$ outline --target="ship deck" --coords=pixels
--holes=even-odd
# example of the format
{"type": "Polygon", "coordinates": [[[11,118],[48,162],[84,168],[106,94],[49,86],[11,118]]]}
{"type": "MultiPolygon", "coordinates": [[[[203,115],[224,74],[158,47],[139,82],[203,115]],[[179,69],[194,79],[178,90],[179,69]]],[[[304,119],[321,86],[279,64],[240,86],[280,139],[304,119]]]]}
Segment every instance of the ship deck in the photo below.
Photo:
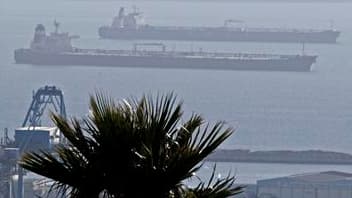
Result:
{"type": "Polygon", "coordinates": [[[251,60],[279,60],[293,58],[301,56],[302,55],[290,55],[270,54],[248,53],[225,53],[209,52],[197,51],[193,52],[173,51],[160,51],[128,50],[113,50],[91,49],[84,49],[74,48],[72,52],[65,52],[65,54],[72,54],[79,55],[77,54],[88,55],[86,54],[93,55],[111,55],[120,56],[153,57],[163,57],[186,58],[200,58],[223,59],[230,59],[251,60]]]}
{"type": "Polygon", "coordinates": [[[259,32],[276,33],[317,33],[329,31],[335,32],[339,32],[337,30],[329,29],[306,29],[286,28],[275,28],[245,27],[238,26],[228,27],[224,26],[212,27],[198,27],[178,26],[146,26],[143,28],[148,29],[162,30],[173,31],[222,31],[227,30],[225,31],[244,32],[256,32],[261,33],[259,32]]]}

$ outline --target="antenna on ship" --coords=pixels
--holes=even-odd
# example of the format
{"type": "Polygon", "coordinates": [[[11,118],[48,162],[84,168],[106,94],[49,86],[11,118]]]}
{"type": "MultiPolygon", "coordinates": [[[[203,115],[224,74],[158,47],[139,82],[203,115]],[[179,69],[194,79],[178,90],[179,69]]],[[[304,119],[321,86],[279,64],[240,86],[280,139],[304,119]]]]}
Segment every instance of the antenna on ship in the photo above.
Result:
{"type": "Polygon", "coordinates": [[[56,21],[56,18],[54,21],[55,31],[56,35],[58,33],[58,29],[60,25],[60,23],[56,21]]]}

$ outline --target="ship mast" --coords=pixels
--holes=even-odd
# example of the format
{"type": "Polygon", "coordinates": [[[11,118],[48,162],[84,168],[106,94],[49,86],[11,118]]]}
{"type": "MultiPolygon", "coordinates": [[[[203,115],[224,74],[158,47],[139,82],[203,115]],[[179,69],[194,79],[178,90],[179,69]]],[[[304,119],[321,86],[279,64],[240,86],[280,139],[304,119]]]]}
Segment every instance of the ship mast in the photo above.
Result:
{"type": "Polygon", "coordinates": [[[302,56],[306,55],[305,54],[305,42],[302,42],[302,56]]]}
{"type": "Polygon", "coordinates": [[[134,5],[132,6],[133,12],[133,13],[137,13],[137,9],[136,5],[134,5]]]}
{"type": "Polygon", "coordinates": [[[58,34],[58,30],[60,25],[60,23],[55,20],[54,19],[55,33],[56,34],[58,34]]]}

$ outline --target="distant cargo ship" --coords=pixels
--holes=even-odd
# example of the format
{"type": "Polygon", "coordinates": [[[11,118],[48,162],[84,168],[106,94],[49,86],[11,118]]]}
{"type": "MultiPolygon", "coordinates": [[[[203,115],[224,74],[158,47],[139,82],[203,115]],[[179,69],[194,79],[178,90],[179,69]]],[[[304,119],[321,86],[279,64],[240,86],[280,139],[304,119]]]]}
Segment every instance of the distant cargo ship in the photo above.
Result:
{"type": "Polygon", "coordinates": [[[99,28],[99,34],[101,38],[112,39],[136,39],[159,40],[181,40],[204,41],[242,41],[265,42],[277,42],[300,43],[336,43],[341,32],[333,29],[320,30],[302,29],[265,28],[255,28],[233,27],[229,26],[229,24],[239,22],[238,20],[226,20],[224,26],[214,27],[195,27],[173,26],[153,26],[144,23],[144,19],[141,13],[135,10],[131,13],[125,14],[124,8],[121,7],[118,16],[114,17],[112,24],[109,26],[103,26],[99,28]]]}
{"type": "Polygon", "coordinates": [[[55,32],[46,36],[45,27],[39,23],[35,29],[34,38],[29,49],[16,49],[14,53],[16,63],[43,65],[84,65],[109,66],[151,68],[175,68],[198,69],[244,70],[292,71],[311,71],[312,64],[316,62],[317,56],[301,55],[286,55],[264,54],[234,53],[213,53],[200,50],[196,52],[172,51],[167,51],[166,46],[161,43],[149,43],[135,44],[133,50],[114,50],[92,49],[82,49],[72,47],[71,42],[72,37],[67,33],[58,33],[58,23],[55,23],[56,27],[55,32]],[[140,45],[149,45],[158,46],[162,49],[152,51],[139,49],[140,45]]]}

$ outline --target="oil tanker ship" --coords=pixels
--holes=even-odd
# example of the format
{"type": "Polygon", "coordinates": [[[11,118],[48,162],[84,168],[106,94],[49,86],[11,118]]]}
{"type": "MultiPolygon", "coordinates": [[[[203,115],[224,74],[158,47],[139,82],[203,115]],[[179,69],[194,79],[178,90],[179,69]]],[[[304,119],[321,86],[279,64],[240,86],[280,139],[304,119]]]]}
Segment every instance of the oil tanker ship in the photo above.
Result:
{"type": "Polygon", "coordinates": [[[241,70],[256,70],[279,71],[311,71],[312,64],[316,62],[317,56],[301,55],[254,54],[246,53],[219,53],[205,52],[201,50],[196,52],[176,51],[167,51],[166,46],[161,43],[140,43],[134,44],[134,48],[130,50],[115,50],[93,49],[86,49],[76,48],[71,45],[71,39],[75,37],[68,34],[58,32],[59,23],[55,23],[56,26],[55,31],[48,35],[45,33],[45,27],[40,23],[35,29],[34,37],[29,48],[15,49],[14,56],[16,63],[22,64],[45,65],[84,65],[107,66],[150,68],[174,68],[197,69],[241,70]],[[160,47],[160,50],[150,50],[140,49],[141,44],[143,46],[150,45],[160,47]]]}
{"type": "Polygon", "coordinates": [[[241,22],[238,20],[226,20],[223,26],[215,27],[196,27],[174,26],[155,26],[144,23],[144,18],[141,12],[135,10],[131,13],[125,14],[124,8],[122,7],[110,26],[101,26],[98,31],[101,38],[112,39],[135,39],[158,40],[181,40],[204,41],[242,41],[265,42],[276,42],[299,43],[336,43],[341,32],[332,28],[330,29],[319,30],[311,29],[294,29],[272,28],[250,28],[231,26],[230,24],[241,22]]]}

